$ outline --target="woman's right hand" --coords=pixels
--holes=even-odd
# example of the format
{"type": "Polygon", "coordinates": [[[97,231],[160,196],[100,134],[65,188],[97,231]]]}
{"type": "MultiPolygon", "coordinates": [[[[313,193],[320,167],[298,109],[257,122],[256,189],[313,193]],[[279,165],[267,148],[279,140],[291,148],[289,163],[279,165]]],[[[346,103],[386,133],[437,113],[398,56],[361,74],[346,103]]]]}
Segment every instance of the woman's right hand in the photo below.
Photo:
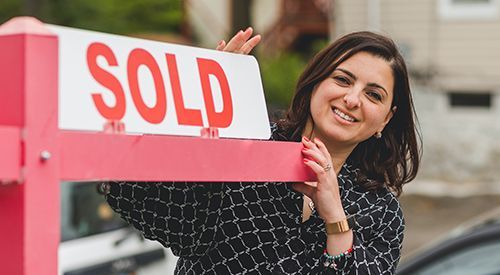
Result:
{"type": "Polygon", "coordinates": [[[261,35],[256,35],[252,37],[253,30],[250,26],[244,31],[240,30],[237,34],[232,37],[230,41],[226,44],[225,40],[221,40],[217,45],[216,50],[242,54],[248,54],[261,40],[261,35]]]}

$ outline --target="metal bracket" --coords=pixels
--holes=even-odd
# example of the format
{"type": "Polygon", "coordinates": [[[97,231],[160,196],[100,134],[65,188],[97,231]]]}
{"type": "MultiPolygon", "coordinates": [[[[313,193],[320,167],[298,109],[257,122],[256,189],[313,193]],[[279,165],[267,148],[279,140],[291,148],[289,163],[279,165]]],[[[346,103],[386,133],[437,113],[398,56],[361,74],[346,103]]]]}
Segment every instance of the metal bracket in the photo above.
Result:
{"type": "Polygon", "coordinates": [[[116,120],[109,120],[104,124],[103,128],[103,132],[105,133],[114,134],[124,134],[125,132],[125,125],[122,121],[116,120]]]}
{"type": "Polygon", "coordinates": [[[200,134],[202,138],[217,139],[219,139],[219,133],[218,128],[214,127],[206,127],[201,129],[200,134]]]}

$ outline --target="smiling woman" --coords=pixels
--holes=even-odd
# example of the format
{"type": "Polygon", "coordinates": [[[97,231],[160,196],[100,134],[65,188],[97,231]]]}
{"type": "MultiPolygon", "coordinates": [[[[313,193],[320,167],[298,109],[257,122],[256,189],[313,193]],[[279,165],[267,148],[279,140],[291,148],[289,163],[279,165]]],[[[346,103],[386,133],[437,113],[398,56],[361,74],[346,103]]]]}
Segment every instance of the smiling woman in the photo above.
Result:
{"type": "MultiPolygon", "coordinates": [[[[377,128],[371,134],[367,132],[364,137],[341,149],[346,152],[340,160],[349,158],[355,161],[360,169],[360,179],[370,189],[385,186],[398,195],[402,192],[402,185],[412,180],[417,174],[420,158],[420,153],[415,122],[416,117],[405,62],[393,41],[387,37],[369,32],[355,32],[340,38],[315,56],[303,73],[297,84],[296,92],[286,119],[279,122],[280,128],[296,141],[303,135],[317,136],[316,131],[335,126],[320,127],[316,124],[323,120],[314,118],[313,109],[314,96],[323,82],[331,81],[336,86],[335,90],[345,102],[333,106],[331,100],[326,99],[332,111],[340,116],[358,119],[356,115],[366,110],[381,108],[377,113],[377,117],[385,116],[383,122],[378,122],[377,128]]],[[[335,139],[327,139],[323,137],[322,141],[328,143],[340,141],[335,139]]],[[[340,152],[334,149],[332,155],[339,156],[340,152]]]]}
{"type": "MultiPolygon", "coordinates": [[[[110,184],[107,201],[123,218],[144,233],[147,238],[157,240],[179,257],[176,274],[393,274],[399,261],[404,228],[403,216],[397,196],[401,194],[403,185],[416,177],[420,156],[414,117],[414,112],[405,63],[392,40],[383,36],[369,32],[359,32],[346,35],[333,43],[315,56],[299,79],[293,101],[286,117],[272,126],[272,140],[302,142],[304,162],[316,175],[316,182],[287,183],[283,182],[195,183],[178,182],[174,183],[152,184],[123,182],[110,184]]],[[[252,37],[252,28],[239,32],[227,44],[222,40],[216,49],[246,54],[260,41],[260,36],[252,37]]]]}
{"type": "Polygon", "coordinates": [[[351,146],[350,151],[360,142],[377,133],[381,133],[383,129],[392,117],[391,107],[393,95],[393,81],[391,69],[386,61],[365,52],[360,52],[340,64],[334,71],[331,76],[320,82],[313,92],[311,99],[311,114],[312,118],[306,128],[310,133],[314,122],[314,134],[331,149],[335,146],[351,146]]]}

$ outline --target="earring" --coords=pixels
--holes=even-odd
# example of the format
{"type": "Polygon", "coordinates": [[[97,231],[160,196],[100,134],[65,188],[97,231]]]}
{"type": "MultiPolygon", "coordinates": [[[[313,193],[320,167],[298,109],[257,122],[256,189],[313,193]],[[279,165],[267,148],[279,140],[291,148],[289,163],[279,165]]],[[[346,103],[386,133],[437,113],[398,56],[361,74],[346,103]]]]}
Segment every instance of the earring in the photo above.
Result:
{"type": "Polygon", "coordinates": [[[382,133],[383,132],[379,131],[375,133],[374,136],[376,139],[380,139],[382,137],[382,133]]]}

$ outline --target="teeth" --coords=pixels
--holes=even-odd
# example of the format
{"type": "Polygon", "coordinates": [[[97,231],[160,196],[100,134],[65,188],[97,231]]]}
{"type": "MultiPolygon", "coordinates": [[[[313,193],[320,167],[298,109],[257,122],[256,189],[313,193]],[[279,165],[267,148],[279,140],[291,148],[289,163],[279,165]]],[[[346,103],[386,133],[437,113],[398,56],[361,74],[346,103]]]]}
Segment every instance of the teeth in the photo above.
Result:
{"type": "Polygon", "coordinates": [[[345,120],[350,122],[354,122],[355,120],[354,118],[342,112],[336,108],[333,109],[334,113],[338,115],[345,120]]]}

